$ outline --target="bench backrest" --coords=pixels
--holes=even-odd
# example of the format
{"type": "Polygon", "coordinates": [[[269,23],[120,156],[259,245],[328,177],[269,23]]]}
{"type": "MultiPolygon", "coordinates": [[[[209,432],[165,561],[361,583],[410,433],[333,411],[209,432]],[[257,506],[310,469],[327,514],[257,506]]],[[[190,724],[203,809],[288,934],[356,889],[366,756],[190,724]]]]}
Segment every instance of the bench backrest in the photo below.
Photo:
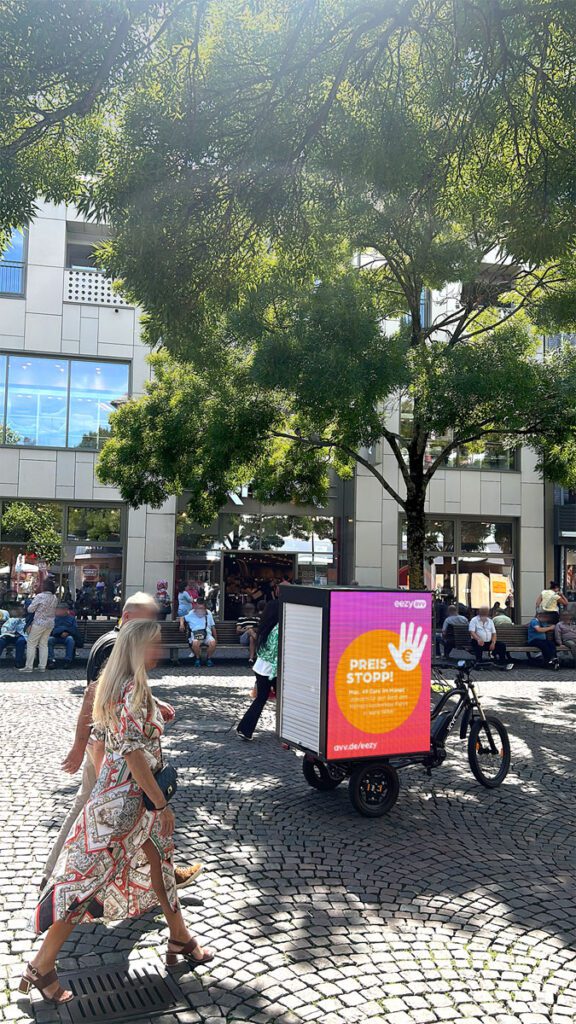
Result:
{"type": "MultiPolygon", "coordinates": [[[[497,636],[498,640],[503,641],[507,646],[512,647],[517,646],[524,647],[528,645],[528,627],[525,625],[519,625],[513,624],[509,626],[501,626],[497,627],[497,636]]],[[[453,639],[458,647],[465,647],[469,645],[470,641],[470,635],[467,627],[462,625],[447,628],[452,629],[453,639]]]]}

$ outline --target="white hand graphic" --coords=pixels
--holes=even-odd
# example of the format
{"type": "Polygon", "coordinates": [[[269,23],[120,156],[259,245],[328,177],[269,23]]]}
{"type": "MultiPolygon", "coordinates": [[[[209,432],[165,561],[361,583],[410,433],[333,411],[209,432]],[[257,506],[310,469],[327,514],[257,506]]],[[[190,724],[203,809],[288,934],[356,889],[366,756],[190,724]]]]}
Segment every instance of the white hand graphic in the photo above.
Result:
{"type": "Polygon", "coordinates": [[[419,663],[429,636],[423,632],[421,627],[416,628],[415,624],[411,622],[408,628],[406,623],[402,623],[400,631],[400,639],[398,647],[390,643],[389,648],[390,653],[397,667],[403,671],[412,671],[419,663]]]}

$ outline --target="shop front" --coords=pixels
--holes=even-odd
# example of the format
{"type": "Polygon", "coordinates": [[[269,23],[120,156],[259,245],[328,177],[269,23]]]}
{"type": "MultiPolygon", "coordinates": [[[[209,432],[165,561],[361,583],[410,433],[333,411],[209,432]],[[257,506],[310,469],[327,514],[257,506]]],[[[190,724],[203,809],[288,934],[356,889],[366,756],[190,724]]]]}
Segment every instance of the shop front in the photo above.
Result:
{"type": "Polygon", "coordinates": [[[316,514],[275,515],[257,512],[251,514],[222,512],[208,529],[203,529],[193,522],[186,511],[181,511],[177,516],[175,595],[182,586],[191,583],[204,591],[218,617],[227,620],[236,619],[247,602],[255,604],[272,599],[282,583],[326,584],[339,582],[339,517],[316,514]]]}
{"type": "Polygon", "coordinates": [[[124,547],[123,540],[123,511],[121,507],[16,500],[0,502],[0,599],[5,603],[11,600],[24,600],[37,590],[43,579],[49,577],[54,581],[59,598],[75,605],[79,613],[87,617],[113,617],[119,614],[122,602],[124,547]]]}

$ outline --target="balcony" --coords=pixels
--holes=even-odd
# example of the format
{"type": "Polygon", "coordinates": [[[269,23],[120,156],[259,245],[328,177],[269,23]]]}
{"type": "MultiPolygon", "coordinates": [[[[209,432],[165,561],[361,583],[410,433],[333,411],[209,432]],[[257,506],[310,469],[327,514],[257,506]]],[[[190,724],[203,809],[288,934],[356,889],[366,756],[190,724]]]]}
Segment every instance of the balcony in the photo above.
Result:
{"type": "Polygon", "coordinates": [[[21,262],[2,260],[0,262],[0,294],[22,296],[24,291],[25,264],[21,262]]]}
{"type": "Polygon", "coordinates": [[[69,269],[65,271],[64,288],[64,302],[106,306],[132,308],[132,304],[126,301],[120,294],[113,290],[112,281],[100,270],[89,268],[69,269]]]}

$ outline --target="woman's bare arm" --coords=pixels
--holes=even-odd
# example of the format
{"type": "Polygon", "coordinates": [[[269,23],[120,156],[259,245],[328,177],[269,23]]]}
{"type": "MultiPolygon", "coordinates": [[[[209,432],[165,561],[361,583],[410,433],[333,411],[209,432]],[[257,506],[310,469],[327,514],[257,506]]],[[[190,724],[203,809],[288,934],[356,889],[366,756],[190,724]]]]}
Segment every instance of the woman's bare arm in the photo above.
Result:
{"type": "Polygon", "coordinates": [[[82,763],[91,731],[93,710],[97,683],[93,682],[87,686],[80,711],[77,719],[74,742],[62,764],[62,769],[66,772],[73,774],[77,771],[82,763]]]}

